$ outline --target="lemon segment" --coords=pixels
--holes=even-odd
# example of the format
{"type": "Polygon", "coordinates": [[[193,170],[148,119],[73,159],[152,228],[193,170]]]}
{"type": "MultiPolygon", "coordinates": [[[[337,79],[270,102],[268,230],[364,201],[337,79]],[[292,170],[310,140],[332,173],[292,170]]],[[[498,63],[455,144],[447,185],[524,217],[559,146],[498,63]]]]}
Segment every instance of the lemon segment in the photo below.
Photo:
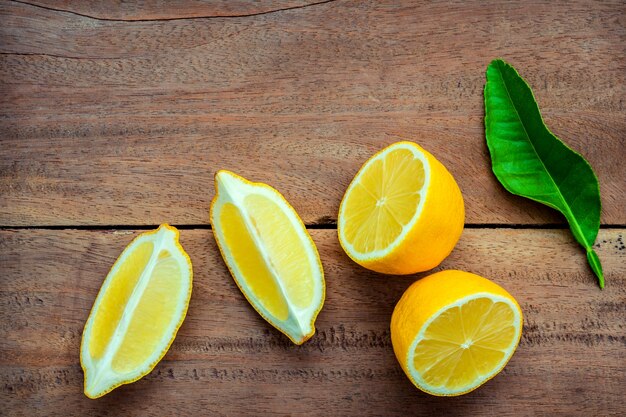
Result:
{"type": "Polygon", "coordinates": [[[230,249],[232,259],[236,262],[243,281],[252,294],[258,295],[258,301],[265,310],[271,315],[282,321],[286,320],[289,315],[289,308],[278,283],[274,278],[263,257],[262,253],[257,248],[253,237],[246,225],[241,211],[231,203],[225,203],[220,216],[221,223],[228,225],[224,230],[225,245],[230,249]]]}
{"type": "Polygon", "coordinates": [[[116,330],[135,287],[152,254],[154,246],[152,242],[148,241],[137,245],[132,257],[127,257],[121,263],[115,274],[111,278],[106,291],[103,295],[93,320],[92,335],[89,341],[90,355],[95,359],[100,359],[103,355],[116,330]]]}
{"type": "Polygon", "coordinates": [[[301,244],[301,238],[298,234],[298,229],[294,227],[283,227],[290,224],[290,220],[284,210],[275,202],[265,196],[252,194],[246,197],[244,201],[245,210],[249,213],[255,213],[251,218],[253,225],[265,247],[267,255],[284,289],[286,297],[297,309],[305,308],[312,303],[314,292],[314,271],[319,264],[317,258],[308,255],[306,244],[301,244]]]}
{"type": "Polygon", "coordinates": [[[136,306],[128,325],[126,333],[118,350],[113,358],[112,365],[113,370],[120,373],[132,371],[138,367],[156,350],[163,337],[161,329],[168,329],[172,317],[176,315],[177,305],[183,294],[182,275],[180,265],[170,252],[162,250],[158,258],[142,297],[136,306]]]}
{"type": "Polygon", "coordinates": [[[418,388],[433,395],[454,396],[472,391],[496,375],[506,364],[514,352],[521,336],[523,320],[521,309],[513,297],[496,284],[475,274],[451,270],[434,274],[414,283],[404,294],[394,310],[391,323],[392,342],[397,358],[408,377],[418,388]]]}
{"type": "Polygon", "coordinates": [[[271,324],[286,335],[296,344],[301,344],[315,333],[314,322],[323,304],[325,292],[325,286],[322,267],[317,250],[305,227],[295,211],[278,191],[265,184],[251,182],[229,171],[219,171],[215,177],[216,195],[212,203],[210,217],[213,230],[219,249],[236,283],[255,310],[271,324]]]}
{"type": "Polygon", "coordinates": [[[163,225],[156,230],[141,234],[127,246],[113,266],[103,283],[84,328],[81,346],[81,364],[85,373],[84,390],[89,398],[97,398],[124,384],[135,381],[150,372],[166,353],[186,315],[192,288],[192,267],[189,257],[178,242],[178,231],[171,226],[163,225]]]}
{"type": "Polygon", "coordinates": [[[378,272],[393,274],[407,274],[428,270],[439,264],[452,250],[462,232],[464,220],[464,205],[460,190],[453,177],[441,163],[417,144],[410,142],[398,142],[387,147],[370,158],[361,168],[347,189],[340,206],[338,217],[338,233],[340,242],[348,256],[361,265],[378,272]]]}

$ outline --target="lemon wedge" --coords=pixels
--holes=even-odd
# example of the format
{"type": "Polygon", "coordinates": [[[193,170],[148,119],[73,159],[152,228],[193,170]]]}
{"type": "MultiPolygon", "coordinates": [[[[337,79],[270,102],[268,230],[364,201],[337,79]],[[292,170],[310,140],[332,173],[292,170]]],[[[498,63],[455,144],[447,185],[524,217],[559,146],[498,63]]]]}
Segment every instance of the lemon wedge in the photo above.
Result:
{"type": "Polygon", "coordinates": [[[231,172],[222,170],[215,175],[216,195],[211,206],[210,217],[214,235],[222,255],[235,281],[246,298],[259,314],[296,344],[301,344],[315,333],[314,322],[323,304],[325,293],[325,286],[322,267],[317,250],[304,225],[293,208],[277,190],[265,184],[251,182],[231,172]]]}
{"type": "Polygon", "coordinates": [[[492,378],[502,370],[513,354],[520,340],[523,322],[522,312],[517,302],[506,290],[485,278],[464,271],[448,270],[431,275],[416,282],[407,289],[394,309],[391,321],[391,335],[394,351],[403,370],[417,388],[431,394],[441,396],[456,396],[472,391],[492,378]]]}
{"type": "Polygon", "coordinates": [[[128,245],[114,264],[103,283],[84,328],[80,352],[80,359],[84,374],[84,393],[90,398],[99,398],[120,385],[133,382],[148,374],[166,353],[186,315],[192,289],[192,263],[178,241],[179,234],[176,228],[164,224],[154,231],[141,234],[128,245]]]}

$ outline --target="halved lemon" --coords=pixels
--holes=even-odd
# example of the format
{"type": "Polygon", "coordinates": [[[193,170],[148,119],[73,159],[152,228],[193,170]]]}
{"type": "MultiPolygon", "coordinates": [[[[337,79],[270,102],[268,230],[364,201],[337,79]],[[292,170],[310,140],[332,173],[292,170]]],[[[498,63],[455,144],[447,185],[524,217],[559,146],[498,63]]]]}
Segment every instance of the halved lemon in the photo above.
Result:
{"type": "Polygon", "coordinates": [[[360,169],[346,191],[341,203],[338,216],[338,234],[341,245],[350,258],[362,266],[378,272],[390,274],[409,274],[432,269],[451,253],[462,232],[464,223],[464,203],[459,187],[447,169],[429,153],[415,143],[405,141],[393,144],[372,156],[360,169]]]}
{"type": "Polygon", "coordinates": [[[293,208],[277,190],[265,184],[251,182],[231,172],[222,170],[215,175],[216,195],[212,203],[210,217],[214,235],[222,255],[235,281],[246,298],[259,314],[296,344],[301,344],[315,334],[314,322],[323,304],[325,293],[325,286],[322,267],[317,250],[303,223],[293,208]]]}
{"type": "Polygon", "coordinates": [[[513,354],[520,340],[523,322],[522,312],[516,300],[500,286],[478,275],[456,270],[448,270],[431,275],[416,282],[407,289],[394,309],[391,321],[391,335],[394,352],[405,373],[417,388],[431,394],[441,396],[454,396],[470,392],[486,382],[502,370],[513,354]]]}
{"type": "Polygon", "coordinates": [[[84,373],[84,393],[90,398],[101,397],[118,386],[136,381],[150,372],[166,353],[186,315],[192,289],[192,265],[189,257],[178,241],[179,231],[164,223],[157,230],[141,234],[128,245],[114,264],[103,283],[84,328],[80,354],[81,363],[84,373]]]}

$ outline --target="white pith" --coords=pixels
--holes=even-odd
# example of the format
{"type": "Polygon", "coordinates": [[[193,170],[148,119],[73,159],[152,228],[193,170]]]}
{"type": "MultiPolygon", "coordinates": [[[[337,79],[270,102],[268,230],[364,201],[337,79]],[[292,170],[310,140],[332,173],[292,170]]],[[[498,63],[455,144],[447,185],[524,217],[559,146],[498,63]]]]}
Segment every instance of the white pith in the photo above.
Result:
{"type": "Polygon", "coordinates": [[[431,316],[424,324],[410,346],[407,355],[407,366],[409,370],[410,376],[417,385],[423,388],[427,391],[439,395],[454,395],[468,391],[480,385],[495,375],[508,361],[514,352],[521,333],[522,322],[518,307],[509,299],[501,296],[489,293],[477,293],[457,300],[455,303],[447,305],[431,316]],[[441,387],[431,385],[424,380],[419,372],[415,369],[413,364],[416,346],[424,339],[424,334],[432,322],[444,312],[452,308],[461,306],[470,301],[482,298],[486,298],[492,301],[493,303],[502,302],[509,306],[513,312],[514,319],[512,324],[515,330],[515,334],[511,341],[510,345],[505,349],[501,350],[504,354],[502,360],[493,368],[492,372],[484,375],[480,375],[479,379],[472,382],[466,386],[452,390],[441,387]]]}
{"type": "Polygon", "coordinates": [[[174,333],[181,321],[183,315],[186,311],[191,282],[187,258],[180,251],[176,243],[176,233],[162,225],[156,233],[139,236],[124,252],[116,262],[107,276],[97,297],[84,330],[85,338],[81,346],[81,360],[85,370],[85,392],[92,397],[97,397],[112,386],[123,382],[135,380],[148,372],[159,359],[171,341],[174,333]],[[144,292],[148,285],[159,255],[165,249],[178,262],[182,276],[181,282],[185,287],[181,289],[175,311],[157,347],[142,364],[132,371],[120,373],[112,369],[111,364],[126,334],[135,309],[138,305],[144,292]],[[127,257],[132,254],[135,248],[148,241],[153,242],[153,250],[149,260],[134,288],[120,320],[101,358],[97,359],[92,358],[89,349],[92,327],[101,302],[112,280],[127,257]]]}
{"type": "Polygon", "coordinates": [[[301,341],[304,336],[310,335],[313,331],[313,319],[323,301],[323,273],[319,265],[319,256],[304,227],[293,208],[287,205],[281,195],[271,187],[258,185],[244,181],[238,177],[225,171],[220,171],[216,177],[218,191],[212,214],[213,232],[220,245],[226,262],[233,274],[235,279],[248,300],[260,311],[261,315],[287,334],[296,342],[301,341]],[[290,226],[296,231],[305,250],[310,264],[313,269],[314,293],[310,305],[302,309],[292,304],[288,296],[285,287],[272,262],[244,203],[245,197],[256,194],[266,197],[278,205],[290,221],[290,226]],[[272,278],[277,285],[288,308],[288,318],[281,321],[266,309],[251,289],[232,256],[222,230],[220,215],[222,208],[227,203],[231,203],[239,209],[247,229],[257,248],[272,278]]]}
{"type": "Polygon", "coordinates": [[[375,161],[384,160],[389,153],[400,149],[405,149],[411,151],[415,157],[415,159],[419,159],[423,165],[424,171],[424,182],[422,188],[419,193],[420,199],[414,216],[407,224],[402,227],[402,231],[393,242],[383,249],[366,252],[359,252],[346,237],[344,232],[346,223],[345,208],[347,204],[341,204],[340,211],[338,217],[338,228],[341,241],[345,247],[346,251],[359,261],[368,261],[382,258],[394,251],[397,246],[401,243],[419,218],[428,195],[423,191],[428,190],[430,182],[430,167],[427,157],[416,147],[408,143],[401,142],[390,146],[382,151],[377,155],[366,162],[364,166],[358,172],[346,191],[344,200],[359,182],[363,175],[375,161]]]}

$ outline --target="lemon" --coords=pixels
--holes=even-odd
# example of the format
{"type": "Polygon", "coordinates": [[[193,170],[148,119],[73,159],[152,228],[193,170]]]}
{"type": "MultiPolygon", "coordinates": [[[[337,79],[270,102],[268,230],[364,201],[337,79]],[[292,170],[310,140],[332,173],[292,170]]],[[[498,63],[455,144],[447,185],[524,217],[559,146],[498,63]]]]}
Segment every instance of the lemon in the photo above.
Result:
{"type": "Polygon", "coordinates": [[[211,206],[210,218],[215,238],[221,253],[235,281],[246,298],[259,314],[296,344],[301,344],[315,333],[314,322],[324,302],[325,288],[322,266],[317,250],[303,223],[295,211],[278,191],[266,184],[251,182],[231,172],[222,170],[215,175],[216,195],[211,206]]]}
{"type": "Polygon", "coordinates": [[[84,393],[91,398],[97,398],[124,384],[133,382],[148,374],[166,353],[185,317],[192,289],[192,263],[178,241],[179,234],[176,228],[164,224],[154,231],[141,234],[128,245],[114,264],[103,283],[84,328],[80,353],[81,364],[84,372],[84,393]]]}
{"type": "Polygon", "coordinates": [[[485,278],[464,271],[448,270],[431,275],[416,282],[407,289],[394,309],[391,321],[391,335],[394,351],[403,370],[416,387],[430,394],[442,396],[454,396],[472,391],[499,373],[513,355],[521,337],[523,318],[521,310],[515,299],[501,287],[485,278]]]}
{"type": "Polygon", "coordinates": [[[338,216],[338,232],[340,244],[351,259],[369,269],[386,274],[408,274],[428,270],[436,266],[449,255],[462,233],[464,222],[464,203],[459,187],[447,169],[429,153],[415,143],[405,141],[393,144],[372,156],[360,169],[347,189],[341,203],[338,216]]]}

